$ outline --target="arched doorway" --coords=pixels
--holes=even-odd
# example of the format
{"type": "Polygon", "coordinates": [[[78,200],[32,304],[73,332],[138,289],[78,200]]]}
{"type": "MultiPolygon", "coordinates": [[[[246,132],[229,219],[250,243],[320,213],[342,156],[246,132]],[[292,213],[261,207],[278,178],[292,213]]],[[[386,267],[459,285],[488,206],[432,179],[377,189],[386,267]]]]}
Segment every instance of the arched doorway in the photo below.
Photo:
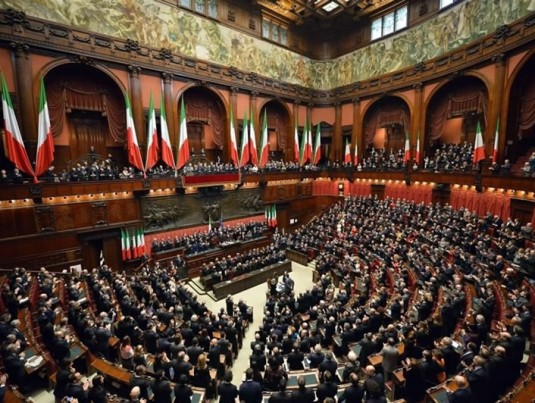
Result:
{"type": "Polygon", "coordinates": [[[56,147],[56,156],[55,165],[64,169],[70,161],[82,158],[91,151],[106,158],[109,154],[120,165],[127,165],[127,157],[124,151],[124,144],[126,137],[125,106],[124,98],[116,82],[104,72],[94,67],[82,64],[68,63],[53,68],[46,74],[44,78],[52,129],[54,135],[56,147]]]}
{"type": "Polygon", "coordinates": [[[399,150],[404,148],[406,134],[410,127],[410,112],[408,104],[401,98],[393,96],[388,96],[380,99],[370,106],[366,112],[363,121],[363,136],[364,158],[369,157],[376,150],[382,150],[389,155],[391,153],[396,154],[399,150]]]}
{"type": "Polygon", "coordinates": [[[266,111],[269,149],[269,160],[286,160],[285,156],[288,142],[288,127],[290,120],[289,114],[286,108],[278,101],[274,100],[268,102],[262,107],[259,118],[259,127],[262,128],[264,116],[264,112],[266,111]]]}
{"type": "MultiPolygon", "coordinates": [[[[227,141],[225,137],[225,126],[226,118],[225,109],[221,100],[210,90],[204,87],[192,87],[185,91],[184,96],[188,134],[188,140],[192,155],[204,154],[207,159],[212,162],[223,161],[223,150],[227,145],[227,141]]],[[[178,107],[180,111],[180,102],[178,107]]]]}
{"type": "Polygon", "coordinates": [[[483,134],[485,132],[488,97],[487,87],[481,79],[473,76],[463,76],[455,79],[445,84],[434,93],[427,106],[424,145],[424,156],[434,156],[436,150],[448,144],[474,144],[477,126],[479,122],[483,134]]]}
{"type": "Polygon", "coordinates": [[[533,55],[521,68],[515,78],[514,82],[511,87],[509,99],[509,106],[506,127],[506,140],[504,152],[504,158],[510,159],[514,164],[513,170],[520,170],[524,164],[535,150],[535,79],[532,72],[535,71],[535,55],[533,55]]]}

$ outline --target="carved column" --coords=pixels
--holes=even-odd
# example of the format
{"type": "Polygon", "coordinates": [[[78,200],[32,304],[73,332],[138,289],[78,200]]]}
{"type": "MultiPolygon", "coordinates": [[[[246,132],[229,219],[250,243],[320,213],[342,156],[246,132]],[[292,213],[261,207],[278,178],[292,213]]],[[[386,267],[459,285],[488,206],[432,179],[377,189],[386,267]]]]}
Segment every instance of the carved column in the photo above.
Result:
{"type": "Polygon", "coordinates": [[[166,119],[172,146],[176,148],[178,140],[177,115],[177,108],[173,100],[173,88],[172,86],[173,82],[172,77],[174,76],[170,73],[164,72],[162,73],[163,83],[163,97],[166,115],[166,119]]]}
{"type": "Polygon", "coordinates": [[[133,118],[136,130],[139,145],[141,149],[145,149],[147,141],[146,130],[144,123],[141,84],[139,76],[141,69],[139,66],[129,65],[128,69],[130,73],[130,96],[133,118]]]}
{"type": "Polygon", "coordinates": [[[506,143],[506,130],[507,116],[503,109],[503,96],[505,89],[506,63],[506,58],[504,54],[498,54],[492,59],[496,66],[495,73],[495,83],[491,94],[490,103],[490,111],[488,124],[486,128],[486,155],[492,156],[496,132],[496,126],[499,118],[500,123],[498,145],[498,160],[502,162],[506,143]]]}
{"type": "MultiPolygon", "coordinates": [[[[418,83],[413,86],[415,91],[415,104],[413,110],[413,115],[411,121],[411,130],[410,134],[411,150],[411,156],[414,160],[416,156],[416,151],[418,136],[420,140],[420,158],[424,157],[423,156],[423,148],[425,135],[423,127],[423,115],[424,117],[423,108],[423,83],[418,83]]],[[[418,164],[421,164],[421,161],[418,161],[418,164]]]]}
{"type": "Polygon", "coordinates": [[[38,96],[33,94],[32,85],[33,84],[30,52],[30,48],[27,44],[20,42],[12,42],[11,46],[14,56],[14,69],[18,109],[18,117],[23,139],[25,142],[30,161],[34,161],[35,157],[37,142],[37,133],[36,112],[34,102],[38,96]]]}
{"type": "MultiPolygon", "coordinates": [[[[230,107],[233,113],[233,119],[232,124],[235,130],[237,144],[236,145],[238,148],[239,141],[238,136],[239,134],[237,122],[237,95],[240,88],[234,87],[230,87],[230,107]]],[[[226,147],[225,157],[227,161],[231,162],[231,151],[230,132],[229,134],[229,141],[225,142],[230,146],[226,147]]],[[[229,120],[230,118],[230,110],[229,112],[229,120]]],[[[239,151],[238,156],[239,158],[239,151]]],[[[229,127],[229,125],[226,126],[229,127]]]]}
{"type": "MultiPolygon", "coordinates": [[[[360,98],[355,98],[351,101],[353,101],[353,117],[352,134],[352,138],[351,142],[353,147],[358,147],[358,158],[361,162],[363,153],[362,138],[362,117],[360,107],[360,98]]],[[[353,150],[353,156],[354,154],[354,148],[353,150]]]]}
{"type": "Polygon", "coordinates": [[[333,151],[333,157],[335,161],[342,161],[342,130],[341,117],[342,119],[341,112],[341,103],[339,102],[334,103],[335,109],[335,116],[334,129],[332,141],[333,151]]]}

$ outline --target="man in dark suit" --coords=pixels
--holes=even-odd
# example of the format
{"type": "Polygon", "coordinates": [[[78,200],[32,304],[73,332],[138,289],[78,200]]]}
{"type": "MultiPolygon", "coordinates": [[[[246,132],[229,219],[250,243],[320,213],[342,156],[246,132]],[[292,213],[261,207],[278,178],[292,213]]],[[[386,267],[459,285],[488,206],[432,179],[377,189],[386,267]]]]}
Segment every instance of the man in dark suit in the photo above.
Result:
{"type": "Polygon", "coordinates": [[[269,403],[289,403],[293,402],[291,392],[286,391],[287,383],[286,378],[282,378],[279,384],[279,391],[277,392],[272,393],[272,394],[269,399],[269,403]]]}
{"type": "Polygon", "coordinates": [[[95,336],[97,345],[97,349],[100,354],[105,358],[109,359],[109,340],[111,336],[111,332],[105,326],[104,322],[99,322],[98,327],[95,331],[95,336]]]}
{"type": "Polygon", "coordinates": [[[350,403],[355,402],[361,402],[364,396],[364,388],[359,383],[359,378],[357,374],[353,373],[350,376],[351,385],[346,388],[340,397],[339,402],[346,402],[350,403]]]}
{"type": "Polygon", "coordinates": [[[451,403],[475,403],[476,401],[473,395],[465,377],[460,375],[456,375],[454,379],[457,387],[457,390],[452,393],[448,393],[448,401],[451,403]]]}
{"type": "Polygon", "coordinates": [[[219,403],[235,403],[235,400],[238,396],[238,390],[236,386],[232,384],[232,380],[233,376],[231,371],[227,371],[224,376],[223,380],[218,387],[219,403]]]}
{"type": "Polygon", "coordinates": [[[337,394],[338,388],[337,384],[333,380],[333,374],[329,371],[325,371],[323,374],[323,382],[318,386],[317,391],[318,402],[323,402],[327,398],[334,398],[337,394]]]}
{"type": "Polygon", "coordinates": [[[172,387],[168,380],[165,379],[165,372],[161,370],[156,373],[156,379],[152,386],[152,390],[154,394],[153,401],[160,403],[172,403],[172,398],[171,394],[172,390],[172,387]]]}
{"type": "Polygon", "coordinates": [[[190,363],[185,360],[186,355],[184,351],[181,351],[176,359],[172,361],[172,365],[174,372],[174,380],[177,381],[179,380],[181,375],[185,375],[188,380],[189,378],[189,372],[193,367],[190,363]]]}
{"type": "Polygon", "coordinates": [[[476,355],[473,360],[474,369],[468,373],[467,378],[471,388],[473,394],[477,401],[483,403],[490,402],[491,400],[489,396],[490,395],[489,380],[489,376],[488,372],[485,367],[486,361],[482,356],[476,355]]]}
{"type": "Polygon", "coordinates": [[[310,363],[310,368],[314,369],[319,367],[319,366],[323,361],[325,359],[325,355],[322,352],[321,347],[320,345],[316,345],[313,352],[312,352],[308,355],[308,359],[310,363]]]}
{"type": "Polygon", "coordinates": [[[257,382],[253,381],[253,372],[252,368],[248,368],[245,373],[247,379],[240,385],[239,392],[239,398],[241,402],[246,403],[261,403],[263,398],[262,395],[262,389],[261,385],[257,382]]]}
{"type": "Polygon", "coordinates": [[[332,352],[328,351],[326,354],[324,361],[320,364],[318,368],[320,375],[320,380],[324,375],[324,373],[328,371],[331,375],[336,374],[337,369],[338,365],[337,365],[336,361],[334,361],[332,352]]]}
{"type": "Polygon", "coordinates": [[[140,397],[144,399],[149,400],[149,395],[148,390],[152,387],[152,383],[153,383],[151,379],[145,376],[146,369],[144,365],[139,365],[135,368],[135,372],[132,378],[131,377],[130,385],[132,388],[137,386],[140,390],[140,397]]]}
{"type": "Polygon", "coordinates": [[[253,370],[258,372],[266,370],[265,369],[265,365],[266,367],[267,360],[265,355],[261,349],[260,345],[256,345],[253,353],[250,357],[250,365],[253,370]]]}
{"type": "Polygon", "coordinates": [[[56,361],[56,362],[60,363],[69,358],[70,356],[70,349],[68,341],[67,342],[66,337],[62,331],[57,331],[54,338],[51,352],[56,361]]]}
{"type": "Polygon", "coordinates": [[[299,376],[297,383],[298,383],[298,389],[292,392],[292,402],[297,403],[312,403],[315,399],[315,395],[313,389],[306,388],[306,378],[303,376],[299,376]]]}
{"type": "Polygon", "coordinates": [[[295,370],[303,370],[304,368],[303,364],[304,356],[303,352],[300,351],[298,347],[297,342],[294,346],[293,350],[288,354],[287,360],[288,366],[288,370],[292,371],[295,370]]]}

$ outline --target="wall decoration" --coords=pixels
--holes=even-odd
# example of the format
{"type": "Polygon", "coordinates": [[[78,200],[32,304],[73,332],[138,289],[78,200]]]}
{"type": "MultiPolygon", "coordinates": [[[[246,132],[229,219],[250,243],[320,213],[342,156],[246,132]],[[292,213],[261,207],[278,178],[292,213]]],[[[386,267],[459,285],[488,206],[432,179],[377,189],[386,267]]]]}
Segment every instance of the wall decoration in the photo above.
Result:
{"type": "Polygon", "coordinates": [[[246,72],[252,72],[275,79],[316,89],[327,90],[395,71],[435,57],[464,45],[524,16],[534,11],[533,0],[489,1],[467,0],[412,28],[330,61],[318,61],[307,58],[286,49],[218,24],[213,21],[153,0],[33,0],[0,0],[0,7],[24,11],[27,15],[123,39],[130,39],[155,48],[167,48],[182,55],[237,68],[246,72]]]}

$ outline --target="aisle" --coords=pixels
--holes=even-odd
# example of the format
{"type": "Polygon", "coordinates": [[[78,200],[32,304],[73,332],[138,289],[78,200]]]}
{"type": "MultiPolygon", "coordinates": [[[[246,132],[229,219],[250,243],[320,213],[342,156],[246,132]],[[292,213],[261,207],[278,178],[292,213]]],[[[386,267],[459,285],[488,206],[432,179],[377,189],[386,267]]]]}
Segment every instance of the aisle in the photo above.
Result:
{"type": "MultiPolygon", "coordinates": [[[[267,285],[264,283],[234,295],[234,299],[236,302],[242,299],[249,305],[253,307],[254,321],[250,326],[243,341],[243,347],[239,352],[238,358],[236,359],[232,368],[233,376],[233,381],[238,387],[242,380],[243,374],[249,365],[250,343],[254,338],[255,331],[262,322],[264,305],[266,301],[266,297],[267,285]]],[[[312,287],[312,269],[294,262],[292,262],[292,271],[291,276],[294,281],[296,294],[301,293],[312,287]]],[[[225,306],[225,299],[216,302],[205,295],[198,295],[199,300],[206,302],[206,306],[213,312],[219,312],[220,308],[225,306]]]]}

